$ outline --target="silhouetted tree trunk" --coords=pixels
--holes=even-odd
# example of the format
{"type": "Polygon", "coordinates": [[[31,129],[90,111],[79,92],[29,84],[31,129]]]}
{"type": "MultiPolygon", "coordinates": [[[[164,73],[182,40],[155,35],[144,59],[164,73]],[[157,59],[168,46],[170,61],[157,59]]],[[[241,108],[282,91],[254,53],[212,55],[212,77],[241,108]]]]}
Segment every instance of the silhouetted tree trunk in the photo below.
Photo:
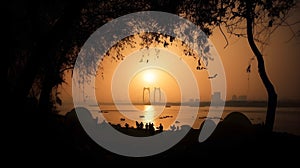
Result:
{"type": "Polygon", "coordinates": [[[253,35],[253,28],[254,20],[253,15],[254,17],[253,10],[254,10],[251,4],[252,4],[251,1],[246,1],[247,5],[247,9],[246,13],[247,15],[246,19],[247,21],[247,39],[250,46],[252,50],[256,57],[258,64],[258,71],[261,79],[267,91],[268,96],[267,115],[266,113],[265,126],[267,131],[272,132],[273,127],[275,118],[275,114],[277,105],[277,94],[272,83],[269,79],[265,69],[264,59],[262,54],[255,43],[253,35]]]}
{"type": "MultiPolygon", "coordinates": [[[[32,25],[32,30],[30,35],[32,39],[35,43],[34,47],[27,49],[31,52],[27,59],[26,63],[21,73],[17,74],[16,82],[17,84],[10,92],[10,97],[9,102],[13,102],[19,105],[13,110],[22,113],[26,104],[27,98],[30,91],[38,74],[41,69],[45,69],[47,71],[54,68],[49,66],[49,60],[53,60],[53,56],[57,49],[57,46],[64,37],[68,31],[72,26],[72,22],[75,20],[79,21],[80,11],[85,5],[87,1],[85,0],[74,2],[70,0],[66,0],[60,3],[63,7],[65,3],[66,4],[65,8],[62,14],[58,19],[58,20],[53,27],[48,27],[49,31],[43,32],[40,31],[40,27],[41,23],[39,10],[44,10],[40,9],[39,2],[35,1],[28,1],[27,6],[29,13],[29,21],[32,25]]],[[[50,100],[48,95],[46,99],[42,98],[47,96],[41,96],[38,102],[42,102],[38,108],[47,103],[43,103],[43,102],[50,100]]],[[[51,93],[52,88],[49,88],[42,86],[41,91],[51,93]]],[[[52,81],[52,79],[47,79],[47,72],[45,73],[43,72],[45,80],[49,80],[52,81]]],[[[45,93],[41,93],[42,95],[47,94],[45,93]]]]}
{"type": "MultiPolygon", "coordinates": [[[[57,86],[56,80],[60,74],[56,71],[58,67],[55,67],[55,63],[54,63],[57,52],[57,45],[59,45],[61,41],[66,40],[68,41],[70,37],[66,37],[67,32],[72,29],[73,22],[77,22],[79,25],[80,17],[80,13],[86,2],[87,1],[80,1],[78,2],[73,2],[69,4],[66,8],[63,15],[61,17],[56,25],[49,34],[50,43],[47,46],[47,50],[45,50],[43,54],[46,56],[44,60],[45,69],[45,73],[44,80],[42,84],[41,92],[38,109],[41,112],[51,112],[52,108],[51,107],[51,96],[52,89],[56,84],[57,86]]],[[[62,51],[61,51],[59,56],[64,56],[62,55],[66,53],[62,51]]],[[[69,49],[64,49],[67,50],[69,49]]]]}

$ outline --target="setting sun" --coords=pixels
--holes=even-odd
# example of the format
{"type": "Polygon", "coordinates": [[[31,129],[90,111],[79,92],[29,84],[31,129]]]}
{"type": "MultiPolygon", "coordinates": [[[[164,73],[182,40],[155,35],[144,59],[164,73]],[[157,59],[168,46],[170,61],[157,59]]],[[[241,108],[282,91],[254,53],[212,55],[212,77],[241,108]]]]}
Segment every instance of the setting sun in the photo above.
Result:
{"type": "Polygon", "coordinates": [[[177,82],[172,75],[167,72],[160,69],[156,69],[151,67],[147,69],[136,74],[131,80],[129,86],[129,93],[131,100],[131,102],[137,103],[141,103],[144,101],[142,100],[149,101],[153,101],[160,102],[160,103],[165,101],[174,102],[179,102],[181,98],[181,95],[179,86],[177,82]],[[148,89],[145,88],[150,88],[148,92],[148,89]],[[143,96],[144,93],[144,98],[143,96]]]}
{"type": "Polygon", "coordinates": [[[143,78],[145,82],[149,83],[153,83],[155,80],[155,75],[153,71],[149,70],[147,70],[144,74],[143,78]]]}

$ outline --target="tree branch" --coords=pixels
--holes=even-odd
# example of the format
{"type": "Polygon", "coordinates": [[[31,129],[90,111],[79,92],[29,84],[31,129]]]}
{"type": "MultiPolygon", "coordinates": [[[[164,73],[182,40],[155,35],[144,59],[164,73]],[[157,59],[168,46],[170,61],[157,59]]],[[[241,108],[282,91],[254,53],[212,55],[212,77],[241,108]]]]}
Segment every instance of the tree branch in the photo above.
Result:
{"type": "Polygon", "coordinates": [[[226,45],[224,46],[224,50],[228,45],[229,43],[227,38],[222,29],[220,25],[218,26],[220,31],[225,39],[226,43],[226,45]]]}

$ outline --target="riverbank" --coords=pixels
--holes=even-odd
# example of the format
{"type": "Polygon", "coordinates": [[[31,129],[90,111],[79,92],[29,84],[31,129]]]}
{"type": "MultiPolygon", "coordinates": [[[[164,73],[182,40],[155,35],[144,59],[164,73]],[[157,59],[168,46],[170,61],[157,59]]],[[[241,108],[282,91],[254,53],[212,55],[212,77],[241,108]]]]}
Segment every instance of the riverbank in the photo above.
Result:
{"type": "MultiPolygon", "coordinates": [[[[134,166],[157,165],[172,165],[185,164],[185,167],[189,167],[189,165],[226,166],[236,165],[240,167],[249,166],[269,165],[270,166],[283,164],[287,167],[294,165],[298,163],[298,154],[299,150],[300,136],[281,132],[266,133],[261,125],[254,125],[241,115],[230,115],[234,117],[225,119],[219,123],[213,134],[205,142],[199,143],[198,139],[201,129],[195,129],[191,128],[187,134],[182,140],[171,148],[163,152],[153,156],[145,157],[128,157],[116,154],[109,151],[100,146],[90,138],[82,128],[76,117],[75,113],[71,113],[71,115],[63,116],[51,114],[42,117],[32,118],[32,127],[25,132],[19,142],[21,147],[15,151],[15,158],[22,161],[23,164],[35,165],[41,162],[48,165],[61,165],[74,166],[83,165],[87,167],[91,165],[100,167],[104,165],[134,166]],[[34,121],[40,121],[35,124],[34,121]]],[[[133,136],[151,136],[144,130],[140,130],[133,127],[128,128],[117,125],[110,125],[121,132],[133,136]]]]}

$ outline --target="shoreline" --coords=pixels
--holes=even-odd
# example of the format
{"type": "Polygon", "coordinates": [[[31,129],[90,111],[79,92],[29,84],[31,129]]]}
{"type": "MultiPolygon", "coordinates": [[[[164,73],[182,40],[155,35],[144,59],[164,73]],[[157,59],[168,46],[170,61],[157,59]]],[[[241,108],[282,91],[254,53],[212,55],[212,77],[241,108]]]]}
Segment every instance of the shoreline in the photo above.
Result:
{"type": "MultiPolygon", "coordinates": [[[[76,118],[73,112],[68,118],[55,114],[49,114],[43,117],[43,121],[36,120],[32,118],[33,129],[27,130],[26,134],[30,133],[21,144],[27,144],[18,147],[16,151],[21,158],[26,159],[28,164],[37,160],[41,160],[47,163],[73,165],[75,166],[79,164],[88,165],[103,166],[103,164],[130,165],[150,164],[159,165],[165,164],[167,165],[179,162],[187,164],[194,163],[209,165],[212,163],[223,165],[240,165],[239,162],[245,162],[242,166],[245,164],[252,164],[256,166],[261,164],[276,165],[279,163],[292,166],[298,162],[298,155],[294,155],[300,150],[300,136],[282,132],[278,132],[266,133],[261,125],[251,125],[248,120],[240,115],[230,122],[224,124],[224,120],[222,121],[223,125],[216,128],[215,134],[205,141],[200,144],[198,140],[200,129],[195,129],[191,128],[184,138],[169,149],[156,155],[144,157],[129,157],[120,155],[112,152],[102,147],[89,137],[76,118]],[[54,152],[55,157],[47,157],[54,152]],[[38,128],[35,122],[39,123],[38,128]]],[[[130,133],[136,136],[145,136],[145,131],[134,128],[129,128],[130,133]]],[[[121,127],[119,131],[126,131],[126,127],[121,127]]],[[[112,126],[118,127],[116,124],[112,126]]]]}
{"type": "MultiPolygon", "coordinates": [[[[299,128],[300,130],[299,123],[300,112],[298,113],[300,109],[296,108],[297,109],[290,108],[278,108],[277,110],[274,128],[274,131],[284,132],[291,133],[296,135],[300,135],[299,128]]],[[[251,107],[237,107],[239,108],[233,107],[225,107],[221,120],[227,115],[233,111],[240,111],[248,117],[253,124],[259,124],[264,122],[265,113],[263,108],[251,107]]],[[[171,112],[174,111],[180,107],[171,107],[165,109],[169,112],[159,114],[154,120],[157,126],[161,121],[167,131],[170,127],[172,122],[178,121],[181,123],[175,123],[176,127],[178,124],[179,126],[185,123],[186,120],[176,119],[176,113],[171,112]]],[[[103,108],[103,114],[108,122],[112,122],[114,124],[121,124],[123,127],[126,122],[131,126],[135,126],[135,121],[131,120],[125,116],[119,113],[115,110],[110,110],[114,107],[103,108]]],[[[203,107],[202,110],[199,110],[197,118],[194,123],[192,128],[199,128],[200,124],[199,123],[203,120],[207,119],[207,113],[208,107],[203,107]]],[[[141,113],[136,115],[146,116],[150,114],[146,112],[141,113]]],[[[94,112],[93,110],[94,118],[98,115],[97,109],[96,107],[94,112]]],[[[63,116],[71,110],[64,110],[67,111],[63,114],[58,114],[63,116]]],[[[139,122],[142,121],[147,120],[146,118],[140,118],[139,122]]]]}
{"type": "MultiPolygon", "coordinates": [[[[251,100],[240,100],[242,101],[236,100],[228,100],[220,104],[225,103],[224,106],[225,107],[267,107],[267,101],[251,100]]],[[[196,106],[202,107],[213,106],[210,101],[202,101],[198,102],[181,102],[183,103],[178,102],[174,102],[158,103],[152,104],[153,105],[157,105],[176,106],[185,106],[198,107],[196,106]]],[[[300,107],[300,102],[298,101],[278,101],[277,106],[278,107],[300,107]]],[[[119,105],[152,105],[150,104],[147,104],[134,102],[133,103],[129,102],[117,102],[119,105]]],[[[98,102],[98,104],[92,105],[89,106],[109,105],[115,105],[115,103],[111,102],[98,102]]],[[[217,106],[219,105],[214,105],[217,106]]]]}

